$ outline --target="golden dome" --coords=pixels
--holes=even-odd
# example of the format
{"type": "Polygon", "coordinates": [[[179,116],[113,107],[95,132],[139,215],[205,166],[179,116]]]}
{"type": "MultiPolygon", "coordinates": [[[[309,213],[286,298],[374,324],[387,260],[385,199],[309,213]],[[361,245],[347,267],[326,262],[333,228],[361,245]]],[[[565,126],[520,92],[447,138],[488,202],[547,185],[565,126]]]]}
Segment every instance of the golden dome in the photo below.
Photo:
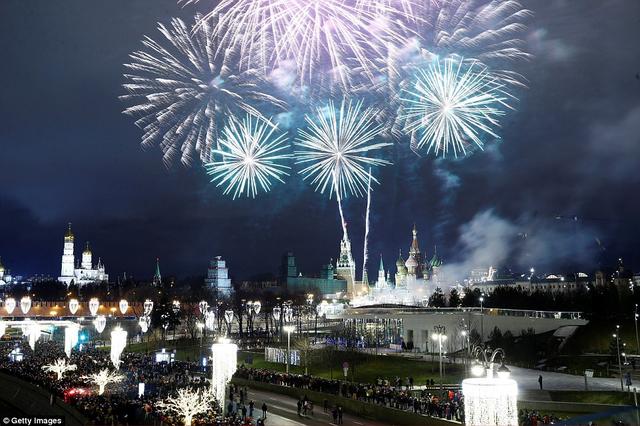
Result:
{"type": "Polygon", "coordinates": [[[71,239],[71,241],[74,237],[74,235],[71,228],[71,223],[68,224],[68,229],[65,235],[65,239],[71,239]]]}

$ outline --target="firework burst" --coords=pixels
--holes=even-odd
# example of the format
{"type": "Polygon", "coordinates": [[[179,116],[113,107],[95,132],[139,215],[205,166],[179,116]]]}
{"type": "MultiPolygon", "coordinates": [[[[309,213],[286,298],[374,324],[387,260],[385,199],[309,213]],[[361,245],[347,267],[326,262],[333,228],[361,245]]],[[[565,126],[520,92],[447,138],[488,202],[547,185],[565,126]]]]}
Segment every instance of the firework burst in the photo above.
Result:
{"type": "Polygon", "coordinates": [[[208,174],[212,176],[212,182],[225,187],[224,194],[233,193],[234,199],[243,195],[254,198],[260,189],[266,193],[271,189],[272,179],[283,182],[282,176],[288,176],[287,171],[289,167],[280,163],[294,156],[282,152],[289,147],[285,134],[275,135],[277,126],[268,121],[248,115],[242,121],[232,115],[228,123],[223,130],[220,140],[221,150],[213,150],[214,156],[220,156],[221,160],[205,164],[208,174]]]}
{"type": "Polygon", "coordinates": [[[427,147],[427,153],[433,152],[444,157],[452,151],[454,156],[465,155],[470,145],[475,145],[482,150],[484,144],[482,138],[487,135],[495,138],[499,138],[495,130],[499,125],[499,120],[510,106],[506,103],[510,96],[504,91],[504,86],[483,67],[479,65],[466,66],[463,61],[445,60],[442,65],[436,60],[425,70],[420,71],[416,80],[404,94],[403,100],[408,103],[400,119],[406,120],[406,131],[417,136],[417,149],[427,147]]]}
{"type": "MultiPolygon", "coordinates": [[[[297,82],[314,90],[319,86],[336,85],[347,91],[359,86],[358,81],[374,80],[378,70],[373,58],[384,54],[388,43],[399,44],[404,43],[404,38],[397,29],[397,24],[389,25],[389,20],[374,7],[365,7],[348,0],[221,0],[202,21],[216,20],[217,24],[212,35],[219,41],[220,51],[229,47],[240,50],[242,67],[256,67],[267,71],[294,63],[297,74],[297,82]]],[[[186,3],[196,3],[201,0],[187,0],[186,3]]]]}
{"type": "Polygon", "coordinates": [[[510,69],[510,63],[519,60],[526,60],[532,56],[525,51],[525,41],[521,38],[526,29],[525,23],[531,15],[531,11],[525,9],[518,0],[449,0],[428,3],[424,7],[424,18],[417,21],[417,32],[419,36],[419,45],[418,60],[425,58],[430,62],[434,55],[443,58],[454,57],[464,57],[468,63],[480,63],[490,68],[494,76],[506,84],[524,85],[524,77],[510,69]]]}
{"type": "MultiPolygon", "coordinates": [[[[526,78],[516,71],[513,66],[517,62],[530,59],[531,55],[526,50],[526,43],[522,38],[526,28],[525,24],[531,14],[518,0],[423,0],[418,5],[410,4],[418,17],[406,23],[412,32],[407,34],[407,43],[394,49],[388,49],[386,55],[376,59],[381,78],[377,80],[371,90],[378,96],[382,96],[386,99],[385,106],[382,110],[378,120],[384,125],[386,134],[395,138],[401,138],[406,124],[400,118],[403,114],[403,103],[399,97],[413,82],[416,74],[439,58],[446,59],[464,60],[467,66],[484,66],[491,70],[492,77],[505,85],[513,87],[526,87],[526,78]]],[[[417,135],[411,134],[411,147],[417,149],[417,135]]],[[[390,3],[395,0],[378,0],[379,2],[390,3]]]]}
{"type": "MultiPolygon", "coordinates": [[[[301,164],[305,167],[299,171],[304,180],[310,180],[316,191],[323,193],[328,189],[331,195],[335,190],[339,197],[348,193],[360,197],[366,190],[369,179],[368,167],[388,165],[388,161],[366,156],[392,143],[376,142],[375,138],[381,133],[381,127],[374,122],[377,110],[370,108],[363,108],[361,101],[354,103],[350,100],[343,99],[337,111],[332,100],[325,108],[317,108],[314,116],[307,115],[305,119],[309,129],[300,129],[298,138],[295,143],[301,150],[295,152],[296,164],[301,164]]],[[[372,181],[379,183],[373,176],[372,181]]]]}
{"type": "Polygon", "coordinates": [[[159,24],[159,30],[164,38],[160,42],[147,37],[143,40],[144,49],[130,55],[132,62],[124,66],[131,72],[124,75],[127,82],[124,86],[128,94],[120,97],[125,101],[134,104],[124,110],[125,114],[137,117],[136,125],[145,131],[141,143],[145,147],[158,144],[164,154],[163,159],[168,166],[178,155],[183,164],[190,165],[196,156],[205,162],[210,160],[211,150],[218,138],[218,127],[226,115],[235,111],[240,111],[261,116],[256,106],[262,104],[285,106],[281,101],[258,88],[267,83],[260,73],[250,69],[240,72],[234,72],[235,66],[231,64],[235,55],[229,50],[217,56],[212,22],[204,22],[198,14],[195,22],[200,22],[199,31],[195,32],[180,19],[174,18],[169,26],[159,24]]]}

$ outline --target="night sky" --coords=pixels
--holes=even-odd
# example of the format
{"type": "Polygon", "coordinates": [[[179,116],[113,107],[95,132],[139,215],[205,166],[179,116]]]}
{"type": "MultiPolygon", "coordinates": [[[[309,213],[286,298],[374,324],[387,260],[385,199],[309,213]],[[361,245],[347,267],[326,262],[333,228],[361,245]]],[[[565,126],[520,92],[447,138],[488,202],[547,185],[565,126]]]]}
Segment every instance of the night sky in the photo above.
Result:
{"type": "MultiPolygon", "coordinates": [[[[140,149],[141,132],[123,112],[123,65],[145,35],[157,36],[156,25],[175,16],[192,21],[194,7],[180,8],[174,0],[3,0],[0,4],[0,149],[0,258],[15,274],[59,274],[65,223],[73,221],[77,257],[85,240],[90,240],[95,257],[101,257],[112,277],[127,272],[141,278],[152,276],[156,257],[160,257],[163,274],[182,276],[205,274],[208,260],[218,254],[228,260],[233,277],[244,278],[260,272],[276,272],[283,251],[295,251],[302,271],[312,273],[338,254],[341,233],[335,201],[317,193],[297,176],[254,199],[230,200],[212,185],[201,167],[163,166],[159,149],[140,149]]],[[[542,271],[564,271],[579,267],[589,272],[620,257],[631,267],[640,267],[638,217],[640,206],[640,2],[633,0],[537,0],[523,3],[536,14],[528,21],[527,47],[535,59],[516,68],[529,79],[528,89],[519,91],[515,111],[503,122],[501,142],[462,161],[415,157],[406,144],[398,144],[386,153],[395,164],[380,170],[381,186],[373,193],[370,253],[373,259],[370,274],[374,274],[380,252],[388,266],[397,260],[398,249],[408,250],[413,222],[418,226],[421,247],[431,256],[434,245],[447,264],[467,267],[506,264],[515,269],[533,266],[542,271]],[[558,215],[580,220],[557,220],[558,215]]],[[[346,213],[357,263],[361,266],[365,200],[346,199],[346,213]]]]}

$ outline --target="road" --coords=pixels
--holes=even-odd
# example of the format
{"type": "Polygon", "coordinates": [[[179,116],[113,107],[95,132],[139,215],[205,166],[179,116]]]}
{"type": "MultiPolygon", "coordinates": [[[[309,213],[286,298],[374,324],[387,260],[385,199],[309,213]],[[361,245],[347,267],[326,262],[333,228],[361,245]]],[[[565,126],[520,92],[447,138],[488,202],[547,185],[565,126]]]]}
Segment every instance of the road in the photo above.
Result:
{"type": "MultiPolygon", "coordinates": [[[[314,416],[300,417],[297,414],[297,400],[288,396],[261,391],[249,388],[249,400],[253,400],[255,404],[254,417],[260,416],[262,412],[260,408],[265,401],[268,407],[267,414],[266,426],[299,426],[303,425],[316,426],[332,424],[332,416],[330,412],[324,413],[321,401],[314,401],[314,416]]],[[[356,417],[345,413],[343,416],[343,424],[347,426],[388,426],[388,424],[356,417]]]]}

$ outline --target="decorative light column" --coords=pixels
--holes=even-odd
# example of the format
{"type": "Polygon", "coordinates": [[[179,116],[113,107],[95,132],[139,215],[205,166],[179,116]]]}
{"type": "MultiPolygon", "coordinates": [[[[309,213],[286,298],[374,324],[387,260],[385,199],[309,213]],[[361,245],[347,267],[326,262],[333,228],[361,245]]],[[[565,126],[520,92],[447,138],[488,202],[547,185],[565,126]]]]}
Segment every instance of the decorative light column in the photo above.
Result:
{"type": "Polygon", "coordinates": [[[472,373],[477,376],[485,376],[466,379],[462,381],[462,391],[464,396],[465,420],[467,425],[506,426],[518,426],[517,396],[518,392],[517,382],[509,378],[510,372],[504,363],[504,352],[501,348],[493,351],[477,345],[473,351],[477,357],[475,364],[472,368],[472,373]],[[497,371],[498,378],[494,377],[494,360],[497,355],[501,355],[503,361],[497,371]],[[480,355],[484,360],[479,360],[480,355]]]}
{"type": "Polygon", "coordinates": [[[117,326],[111,332],[111,347],[110,358],[112,362],[116,369],[118,369],[121,362],[120,357],[126,345],[127,341],[127,332],[122,329],[121,327],[117,326]]]}
{"type": "Polygon", "coordinates": [[[292,332],[295,331],[295,327],[291,325],[283,326],[283,330],[287,333],[287,354],[286,367],[286,371],[287,375],[289,373],[290,357],[290,345],[291,341],[290,337],[292,332]]]}
{"type": "Polygon", "coordinates": [[[80,326],[76,324],[65,326],[64,333],[65,337],[64,344],[64,350],[67,357],[70,357],[72,348],[78,343],[78,334],[80,326]]]}
{"type": "Polygon", "coordinates": [[[218,342],[213,344],[211,348],[212,352],[212,370],[211,391],[220,405],[224,410],[225,402],[225,398],[226,386],[237,369],[237,354],[238,348],[236,344],[232,344],[229,339],[221,338],[218,342]]]}

